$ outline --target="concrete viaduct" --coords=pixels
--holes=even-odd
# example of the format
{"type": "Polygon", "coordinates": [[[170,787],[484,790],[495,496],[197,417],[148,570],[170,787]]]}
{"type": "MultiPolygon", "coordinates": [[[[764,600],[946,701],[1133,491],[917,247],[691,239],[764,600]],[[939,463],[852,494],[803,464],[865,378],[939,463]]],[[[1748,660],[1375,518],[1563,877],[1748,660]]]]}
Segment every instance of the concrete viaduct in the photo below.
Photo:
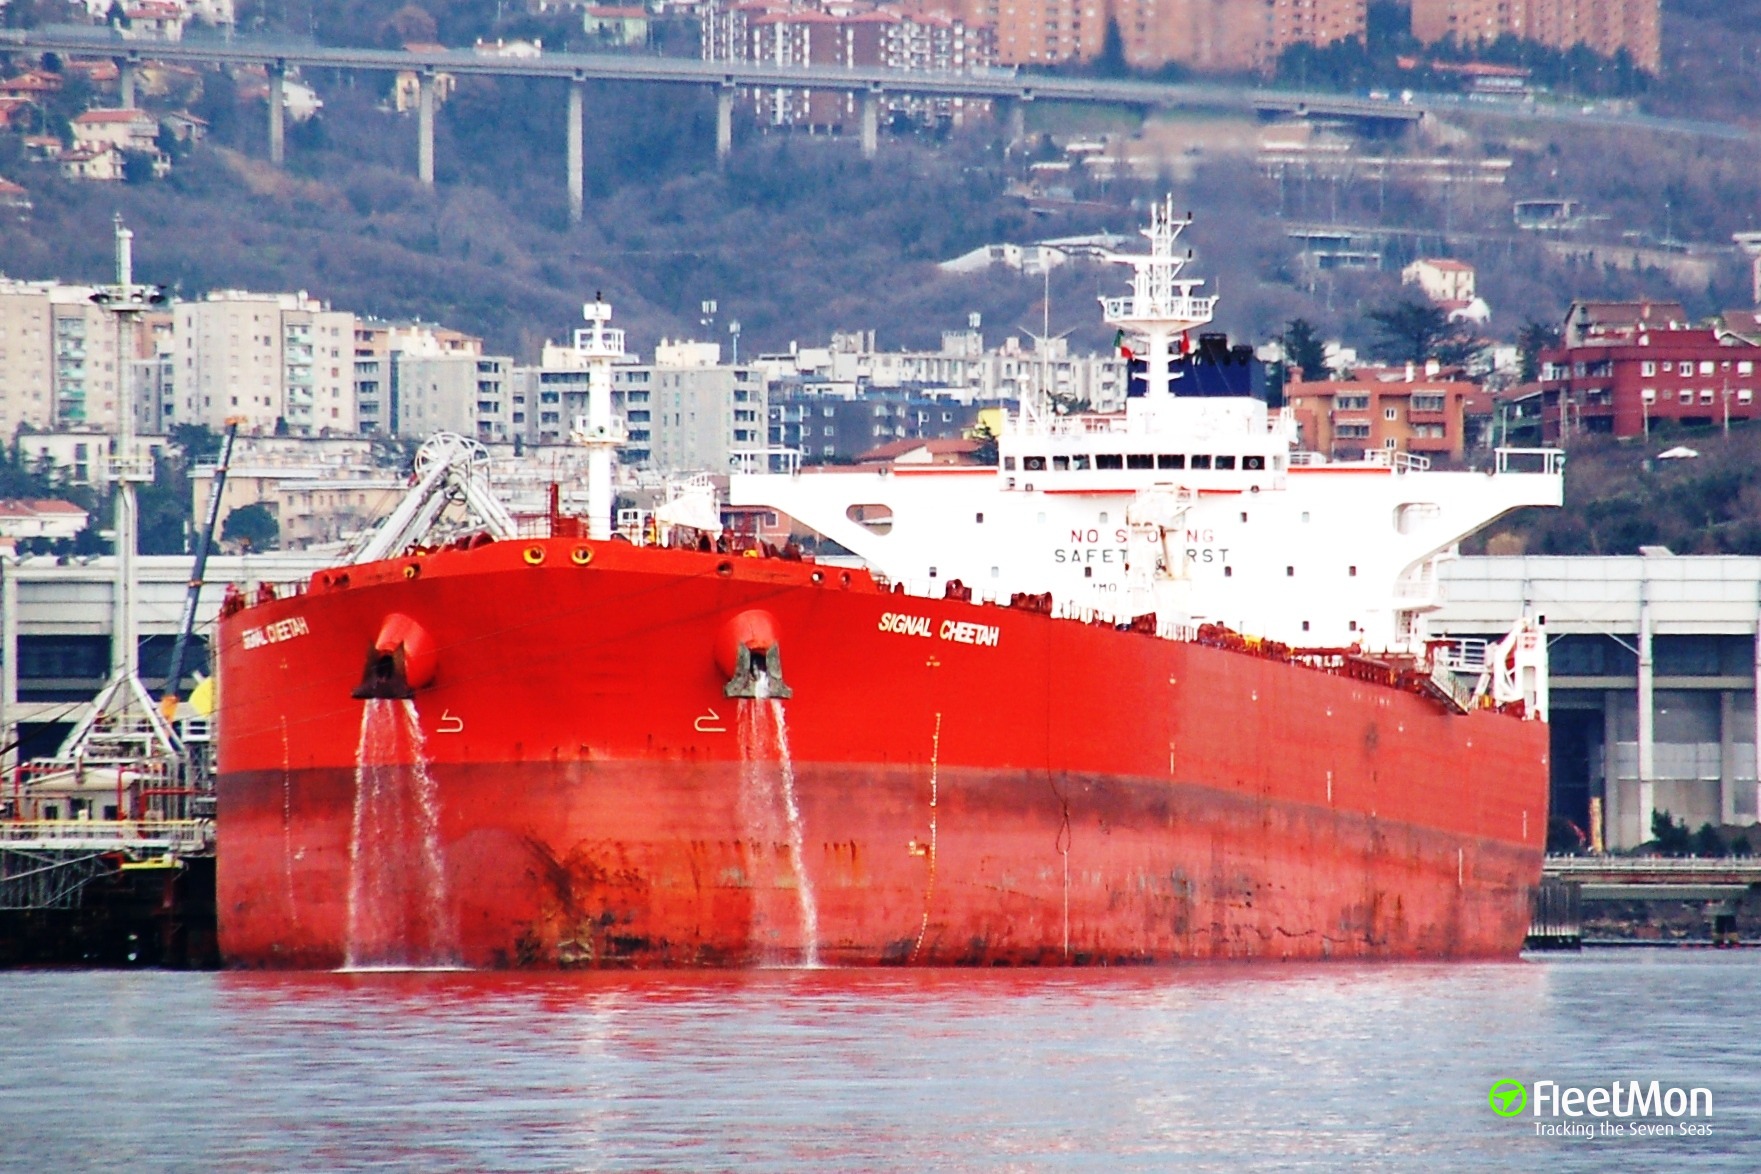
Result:
{"type": "Polygon", "coordinates": [[[566,137],[568,195],[572,220],[581,220],[584,201],[583,113],[587,80],[696,85],[712,89],[717,97],[716,157],[722,161],[731,153],[733,100],[737,87],[853,92],[860,100],[861,153],[870,159],[877,154],[880,106],[883,94],[989,99],[1002,105],[1011,142],[1023,137],[1025,104],[1035,100],[1159,109],[1177,108],[1248,111],[1263,115],[1315,116],[1397,124],[1412,123],[1435,111],[1628,128],[1738,140],[1751,137],[1746,128],[1567,107],[1516,104],[1474,105],[1455,95],[1418,95],[1409,100],[1286,91],[1218,83],[1170,83],[1013,73],[1002,69],[983,73],[905,72],[874,68],[788,67],[755,62],[716,62],[693,59],[605,54],[549,53],[525,59],[460,49],[409,51],[320,46],[300,43],[192,37],[181,41],[126,40],[110,29],[68,26],[46,29],[0,31],[0,51],[47,52],[112,58],[119,66],[123,106],[134,106],[136,71],[144,61],[261,66],[268,72],[269,159],[279,166],[286,156],[282,87],[289,66],[372,72],[414,72],[418,79],[418,175],[424,185],[434,184],[435,80],[440,73],[551,78],[569,82],[566,137]]]}
{"type": "Polygon", "coordinates": [[[861,153],[870,159],[877,154],[881,100],[884,94],[989,99],[1003,104],[1012,141],[1023,137],[1024,104],[1036,100],[1159,108],[1250,110],[1265,114],[1307,114],[1406,123],[1423,117],[1421,108],[1399,102],[1206,84],[1163,84],[1137,81],[991,73],[903,72],[875,68],[787,67],[754,62],[715,62],[692,59],[604,54],[547,53],[525,59],[466,50],[407,51],[336,47],[237,39],[125,40],[108,30],[69,27],[41,30],[0,30],[0,49],[111,57],[119,66],[123,106],[133,106],[136,71],[144,61],[261,66],[268,72],[269,159],[279,165],[286,157],[282,89],[288,66],[374,72],[414,72],[418,79],[418,172],[422,184],[434,183],[435,78],[442,73],[553,78],[570,83],[566,135],[570,210],[578,221],[584,202],[583,112],[586,81],[599,80],[696,85],[713,89],[717,97],[716,156],[723,160],[731,153],[733,100],[736,88],[751,87],[848,92],[860,98],[861,153]]]}

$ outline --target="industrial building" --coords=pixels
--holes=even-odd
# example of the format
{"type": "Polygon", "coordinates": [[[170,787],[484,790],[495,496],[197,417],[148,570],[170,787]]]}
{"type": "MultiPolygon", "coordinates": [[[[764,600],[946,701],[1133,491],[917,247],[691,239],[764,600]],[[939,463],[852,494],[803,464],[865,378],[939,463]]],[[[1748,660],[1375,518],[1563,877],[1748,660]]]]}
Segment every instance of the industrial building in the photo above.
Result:
{"type": "MultiPolygon", "coordinates": [[[[1637,556],[1464,558],[1443,565],[1443,607],[1431,616],[1432,631],[1454,637],[1499,636],[1526,610],[1543,621],[1548,640],[1551,684],[1552,774],[1551,810],[1594,839],[1593,812],[1601,810],[1600,834],[1610,849],[1632,848],[1650,839],[1653,812],[1666,811],[1689,826],[1754,824],[1757,820],[1756,700],[1761,684],[1761,558],[1736,556],[1676,556],[1661,548],[1637,556]]],[[[1496,786],[1496,780],[1464,780],[1464,785],[1496,786]]]]}

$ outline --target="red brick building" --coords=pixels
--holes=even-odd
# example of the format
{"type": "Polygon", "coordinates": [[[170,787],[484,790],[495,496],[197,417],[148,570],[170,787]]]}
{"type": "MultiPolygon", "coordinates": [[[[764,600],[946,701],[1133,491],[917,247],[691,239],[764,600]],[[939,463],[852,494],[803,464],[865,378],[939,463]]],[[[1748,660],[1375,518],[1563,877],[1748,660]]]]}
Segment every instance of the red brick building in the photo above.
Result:
{"type": "Polygon", "coordinates": [[[1761,349],[1728,332],[1686,326],[1673,303],[1578,303],[1568,315],[1564,345],[1541,353],[1540,408],[1543,440],[1551,444],[1581,434],[1641,437],[1662,422],[1694,428],[1756,419],[1761,349]]]}

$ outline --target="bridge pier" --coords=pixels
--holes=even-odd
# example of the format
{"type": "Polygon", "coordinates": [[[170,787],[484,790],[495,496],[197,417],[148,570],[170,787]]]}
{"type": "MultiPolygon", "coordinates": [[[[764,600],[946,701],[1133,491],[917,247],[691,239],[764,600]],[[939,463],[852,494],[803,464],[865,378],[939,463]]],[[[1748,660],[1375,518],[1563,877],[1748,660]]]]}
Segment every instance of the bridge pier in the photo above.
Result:
{"type": "Polygon", "coordinates": [[[434,187],[434,153],[435,71],[431,68],[422,70],[418,77],[418,176],[421,183],[428,187],[434,187]]]}
{"type": "Polygon", "coordinates": [[[875,159],[878,153],[878,134],[879,110],[881,91],[876,87],[861,92],[860,98],[861,153],[864,159],[875,159]]]}
{"type": "Polygon", "coordinates": [[[724,164],[731,154],[732,144],[732,117],[735,88],[731,83],[722,83],[717,91],[716,138],[716,157],[719,164],[724,164]]]}
{"type": "Polygon", "coordinates": [[[137,98],[137,62],[131,59],[125,58],[116,60],[118,71],[120,96],[118,101],[122,109],[135,109],[137,98]]]}
{"type": "Polygon", "coordinates": [[[284,62],[277,61],[269,64],[267,69],[268,87],[269,155],[272,165],[281,166],[285,159],[285,79],[286,67],[284,62]]]}
{"type": "Polygon", "coordinates": [[[584,105],[585,79],[578,74],[570,83],[568,99],[567,138],[568,198],[571,224],[580,224],[584,215],[584,105]]]}

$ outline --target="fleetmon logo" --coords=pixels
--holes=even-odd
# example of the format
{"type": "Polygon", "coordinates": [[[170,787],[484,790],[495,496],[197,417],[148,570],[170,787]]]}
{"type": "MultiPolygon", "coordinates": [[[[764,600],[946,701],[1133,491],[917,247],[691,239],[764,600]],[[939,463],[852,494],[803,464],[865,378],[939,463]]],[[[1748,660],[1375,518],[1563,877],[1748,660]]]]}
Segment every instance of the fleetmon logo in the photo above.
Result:
{"type": "Polygon", "coordinates": [[[1514,1079],[1505,1079],[1495,1082],[1491,1087],[1488,1094],[1489,1103],[1494,1112],[1503,1117],[1512,1117],[1521,1113],[1526,1105],[1527,1095],[1525,1086],[1514,1079]]]}

